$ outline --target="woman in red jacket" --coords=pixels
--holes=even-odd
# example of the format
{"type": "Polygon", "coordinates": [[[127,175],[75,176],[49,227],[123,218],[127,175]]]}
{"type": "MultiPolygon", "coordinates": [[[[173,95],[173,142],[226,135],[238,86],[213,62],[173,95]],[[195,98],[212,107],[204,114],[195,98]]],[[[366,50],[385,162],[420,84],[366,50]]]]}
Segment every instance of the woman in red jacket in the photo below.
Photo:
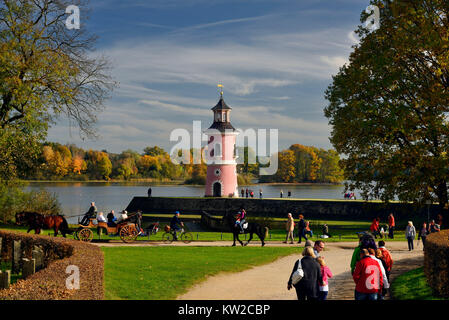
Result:
{"type": "Polygon", "coordinates": [[[370,227],[370,230],[373,234],[376,239],[377,237],[378,234],[382,239],[382,236],[380,232],[379,231],[379,224],[380,218],[378,217],[374,219],[370,227]]]}

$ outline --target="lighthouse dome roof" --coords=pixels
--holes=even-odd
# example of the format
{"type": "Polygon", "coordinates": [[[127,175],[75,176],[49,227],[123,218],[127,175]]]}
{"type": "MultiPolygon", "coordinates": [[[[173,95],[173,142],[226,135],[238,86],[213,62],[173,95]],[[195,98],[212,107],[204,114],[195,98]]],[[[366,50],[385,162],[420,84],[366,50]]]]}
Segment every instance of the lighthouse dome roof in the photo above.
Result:
{"type": "Polygon", "coordinates": [[[220,99],[216,105],[216,106],[211,109],[212,110],[231,110],[232,108],[227,105],[224,100],[223,97],[220,97],[220,99]]]}

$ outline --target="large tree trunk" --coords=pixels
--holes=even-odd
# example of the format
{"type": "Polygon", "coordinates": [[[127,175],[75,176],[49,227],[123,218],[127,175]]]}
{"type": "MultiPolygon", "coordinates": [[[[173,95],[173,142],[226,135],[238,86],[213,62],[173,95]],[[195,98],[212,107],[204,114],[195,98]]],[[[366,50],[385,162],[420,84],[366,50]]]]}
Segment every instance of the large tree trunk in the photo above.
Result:
{"type": "Polygon", "coordinates": [[[447,185],[446,181],[442,181],[438,186],[436,192],[439,202],[439,212],[443,217],[443,222],[444,226],[442,225],[439,227],[443,228],[445,228],[447,223],[449,220],[449,211],[447,206],[448,202],[448,196],[447,185]]]}

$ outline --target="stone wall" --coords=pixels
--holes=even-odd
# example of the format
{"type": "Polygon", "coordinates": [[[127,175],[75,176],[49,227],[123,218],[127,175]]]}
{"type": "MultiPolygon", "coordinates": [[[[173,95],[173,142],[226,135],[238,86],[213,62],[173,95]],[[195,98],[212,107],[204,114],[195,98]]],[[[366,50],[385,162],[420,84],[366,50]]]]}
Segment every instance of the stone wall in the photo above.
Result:
{"type": "MultiPolygon", "coordinates": [[[[285,199],[257,199],[235,198],[204,198],[134,197],[126,209],[129,212],[135,212],[140,209],[143,213],[171,214],[178,210],[183,214],[200,214],[204,211],[212,215],[222,216],[225,212],[236,212],[243,206],[250,217],[251,216],[286,218],[286,213],[291,212],[296,217],[300,212],[308,219],[366,220],[370,220],[378,216],[384,221],[391,212],[395,215],[396,220],[405,220],[418,217],[423,220],[427,218],[427,206],[418,207],[412,204],[404,203],[392,203],[386,204],[379,202],[367,202],[360,200],[307,200],[285,199]]],[[[438,205],[430,205],[430,218],[435,217],[438,211],[438,205]]],[[[418,221],[414,221],[416,226],[418,221]]]]}

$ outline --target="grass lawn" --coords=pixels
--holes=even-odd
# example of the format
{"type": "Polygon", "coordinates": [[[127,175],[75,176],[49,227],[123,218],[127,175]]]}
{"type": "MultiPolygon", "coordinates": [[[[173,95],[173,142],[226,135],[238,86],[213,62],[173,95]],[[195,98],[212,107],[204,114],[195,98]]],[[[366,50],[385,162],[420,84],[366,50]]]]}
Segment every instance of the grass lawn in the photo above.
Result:
{"type": "Polygon", "coordinates": [[[105,299],[144,299],[149,300],[174,299],[179,295],[187,292],[188,288],[210,276],[214,275],[220,272],[238,272],[254,266],[271,262],[280,257],[295,253],[299,255],[302,248],[238,247],[111,247],[102,247],[105,257],[105,299]]]}
{"type": "MultiPolygon", "coordinates": [[[[367,221],[362,221],[310,220],[310,225],[314,235],[311,239],[312,240],[322,239],[318,237],[321,233],[321,227],[324,223],[328,223],[329,231],[333,237],[321,240],[328,242],[346,241],[351,242],[358,241],[357,232],[370,230],[369,229],[371,222],[367,221]]],[[[227,232],[192,232],[194,241],[196,240],[201,241],[232,241],[233,237],[231,233],[227,232]]],[[[266,241],[284,241],[286,234],[285,229],[277,228],[269,231],[269,235],[266,241]]],[[[146,236],[139,236],[137,240],[161,241],[165,223],[161,223],[160,230],[156,235],[146,236]]],[[[28,228],[14,225],[4,225],[0,224],[0,229],[12,230],[26,232],[28,228]]],[[[394,240],[388,239],[385,241],[405,241],[404,231],[400,230],[395,231],[395,236],[394,240]]],[[[108,240],[121,241],[118,236],[111,236],[103,234],[101,237],[102,240],[108,240]]],[[[53,230],[45,230],[40,234],[47,235],[53,235],[53,230]]],[[[92,229],[94,235],[94,239],[99,239],[96,229],[92,229]]],[[[258,236],[254,234],[253,241],[259,241],[258,236]]],[[[240,235],[241,241],[245,240],[245,235],[240,235]]],[[[75,229],[78,225],[70,225],[70,228],[75,229]]],[[[73,238],[73,235],[68,235],[69,238],[73,238]]],[[[295,241],[296,237],[296,229],[295,232],[295,241]]],[[[280,220],[285,221],[285,219],[281,219],[280,220]]]]}
{"type": "Polygon", "coordinates": [[[399,276],[392,284],[392,288],[391,288],[394,299],[401,300],[444,300],[444,299],[433,296],[431,289],[428,285],[426,281],[425,275],[422,267],[417,269],[407,272],[399,276]]]}

